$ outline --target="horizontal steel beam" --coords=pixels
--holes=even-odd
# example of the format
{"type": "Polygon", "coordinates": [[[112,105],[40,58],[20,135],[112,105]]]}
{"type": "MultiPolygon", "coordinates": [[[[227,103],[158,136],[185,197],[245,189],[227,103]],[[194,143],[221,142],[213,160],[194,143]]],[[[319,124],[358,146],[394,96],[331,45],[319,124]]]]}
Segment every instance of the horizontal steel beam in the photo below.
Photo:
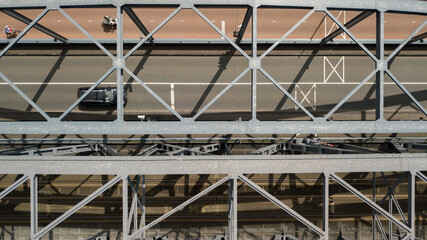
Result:
{"type": "MultiPolygon", "coordinates": [[[[7,145],[26,145],[30,144],[39,145],[66,145],[93,144],[102,143],[116,145],[121,145],[125,142],[129,145],[139,145],[142,141],[146,144],[154,144],[167,142],[177,144],[187,141],[191,143],[206,144],[204,143],[208,142],[241,143],[249,143],[258,140],[284,142],[300,138],[290,136],[286,137],[262,136],[244,137],[240,136],[226,137],[214,137],[216,136],[208,137],[168,137],[162,136],[154,137],[122,137],[110,137],[106,139],[102,137],[60,138],[0,138],[0,144],[7,145]]],[[[341,143],[341,147],[345,149],[362,150],[368,153],[382,153],[382,152],[355,145],[351,145],[355,143],[381,144],[385,142],[399,142],[407,144],[417,142],[424,142],[427,137],[397,137],[393,138],[387,137],[372,137],[368,136],[366,137],[322,137],[321,140],[325,142],[341,143]]],[[[6,150],[12,155],[12,149],[6,150]]],[[[158,146],[151,146],[154,148],[158,146]]]]}
{"type": "MultiPolygon", "coordinates": [[[[226,39],[216,39],[154,39],[152,44],[158,45],[166,44],[167,45],[174,44],[197,45],[202,45],[207,44],[212,45],[230,45],[226,39]]],[[[321,45],[321,39],[285,39],[278,44],[280,45],[293,44],[300,45],[321,45]]],[[[21,39],[17,44],[51,44],[58,45],[63,43],[50,39],[21,39]]],[[[347,45],[354,46],[355,42],[350,39],[336,39],[332,42],[324,43],[327,45],[347,45]]],[[[66,42],[69,44],[94,44],[90,39],[70,39],[66,42]]],[[[278,39],[257,39],[258,45],[271,45],[278,41],[278,39]]],[[[384,39],[385,45],[400,45],[405,39],[384,39]]],[[[116,39],[97,39],[98,42],[102,44],[109,44],[113,45],[117,43],[116,39]]],[[[365,45],[372,45],[376,44],[376,39],[359,39],[360,42],[365,45]]],[[[124,39],[124,44],[137,44],[141,39],[124,39]]],[[[239,45],[249,45],[252,43],[250,39],[242,39],[239,45]]],[[[0,39],[0,44],[7,44],[11,42],[11,39],[0,39]]],[[[411,44],[413,45],[427,45],[426,41],[422,42],[418,41],[411,44]]],[[[151,44],[148,42],[144,44],[151,44]]]]}
{"type": "Polygon", "coordinates": [[[356,172],[423,171],[427,170],[427,154],[361,154],[359,155],[323,155],[319,156],[313,155],[270,155],[266,156],[258,155],[248,155],[240,156],[236,155],[208,156],[159,156],[155,157],[129,156],[46,156],[42,157],[26,156],[0,156],[0,174],[23,174],[27,175],[38,174],[103,174],[136,175],[177,174],[243,174],[254,173],[258,174],[277,173],[305,173],[344,172],[356,172]]]}
{"type": "Polygon", "coordinates": [[[99,122],[95,121],[85,122],[0,122],[0,132],[3,134],[103,134],[107,133],[112,134],[211,134],[330,134],[334,133],[338,134],[343,133],[427,133],[427,121],[254,121],[234,122],[218,121],[158,122],[99,122]]]}
{"type": "Polygon", "coordinates": [[[75,0],[71,1],[67,0],[57,0],[53,1],[49,0],[2,0],[0,3],[0,8],[24,8],[49,6],[49,7],[54,9],[59,6],[76,7],[107,5],[178,5],[183,5],[183,7],[190,8],[192,4],[199,5],[228,6],[266,5],[269,6],[281,6],[303,8],[313,7],[319,10],[327,8],[340,9],[350,9],[375,10],[377,9],[385,11],[404,12],[409,12],[425,14],[427,11],[427,7],[424,1],[414,0],[366,0],[362,1],[346,0],[326,0],[322,1],[314,0],[297,1],[293,0],[230,0],[224,1],[202,0],[158,0],[154,1],[150,0],[93,0],[89,1],[85,0],[75,0]]]}

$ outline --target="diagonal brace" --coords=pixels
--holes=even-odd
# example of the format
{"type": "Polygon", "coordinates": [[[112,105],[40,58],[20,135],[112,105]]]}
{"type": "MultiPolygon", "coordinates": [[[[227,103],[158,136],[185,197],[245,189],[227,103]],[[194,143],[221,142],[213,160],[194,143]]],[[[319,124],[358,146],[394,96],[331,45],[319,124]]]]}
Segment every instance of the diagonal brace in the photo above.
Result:
{"type": "Polygon", "coordinates": [[[143,44],[159,30],[176,15],[181,9],[183,8],[179,7],[176,9],[165,19],[154,29],[147,35],[141,40],[138,43],[138,44],[133,47],[124,57],[124,59],[126,59],[130,56],[143,44]]]}
{"type": "Polygon", "coordinates": [[[76,205],[63,214],[45,227],[37,233],[34,239],[38,239],[48,232],[63,221],[83,207],[88,203],[94,199],[100,194],[121,180],[121,177],[117,176],[111,180],[100,188],[91,194],[76,205]]]}
{"type": "Polygon", "coordinates": [[[383,179],[386,184],[388,190],[388,194],[390,197],[390,201],[392,201],[397,209],[402,219],[405,224],[408,224],[408,221],[406,219],[401,207],[394,194],[394,189],[392,189],[384,173],[385,172],[381,172],[381,175],[383,179]]]}
{"type": "Polygon", "coordinates": [[[424,28],[427,24],[427,20],[425,20],[420,26],[411,33],[409,37],[398,46],[387,58],[386,61],[389,62],[400,52],[402,48],[406,46],[413,38],[415,35],[416,34],[424,28]]]}
{"type": "MultiPolygon", "coordinates": [[[[64,43],[67,43],[68,39],[61,35],[43,26],[38,23],[36,23],[33,27],[38,30],[52,37],[56,40],[58,40],[64,43]]],[[[13,10],[8,10],[4,9],[6,10],[0,10],[4,13],[26,24],[30,24],[32,21],[31,19],[13,10]]]]}
{"type": "MultiPolygon", "coordinates": [[[[146,37],[149,33],[148,29],[145,26],[141,21],[136,14],[132,9],[132,8],[128,6],[124,6],[123,9],[126,13],[140,30],[146,37]]],[[[152,44],[154,39],[152,36],[151,37],[150,35],[149,40],[152,44]]]]}
{"type": "Polygon", "coordinates": [[[411,232],[411,228],[409,227],[405,224],[400,221],[381,207],[373,201],[368,198],[341,178],[335,174],[331,174],[331,178],[333,179],[342,186],[355,195],[367,204],[373,209],[377,212],[381,214],[390,220],[398,226],[409,233],[411,232]]]}
{"type": "Polygon", "coordinates": [[[180,120],[183,120],[183,117],[177,112],[168,104],[159,96],[150,88],[143,82],[131,71],[126,67],[123,69],[136,81],[146,90],[154,97],[164,106],[180,120]]]}
{"type": "Polygon", "coordinates": [[[324,235],[324,231],[299,214],[288,206],[272,195],[260,187],[252,181],[246,177],[242,175],[239,175],[239,179],[248,185],[260,194],[283,210],[290,215],[309,228],[316,233],[321,237],[325,236],[324,235]]]}
{"type": "Polygon", "coordinates": [[[160,217],[150,223],[132,234],[128,239],[130,240],[135,238],[143,232],[154,226],[162,221],[168,217],[179,211],[188,205],[200,198],[219,186],[229,180],[229,176],[227,176],[217,182],[204,190],[186,201],[160,217]]]}
{"type": "Polygon", "coordinates": [[[107,50],[104,46],[99,43],[99,41],[92,36],[80,25],[69,15],[61,8],[58,8],[58,11],[63,15],[72,23],[84,34],[96,45],[107,55],[112,59],[115,60],[115,58],[110,51],[107,50]]]}
{"type": "Polygon", "coordinates": [[[46,8],[40,13],[38,17],[33,20],[21,33],[0,52],[0,58],[4,56],[4,54],[18,42],[33,26],[50,11],[46,8]]]}
{"type": "Polygon", "coordinates": [[[35,102],[31,99],[19,88],[9,79],[1,72],[0,73],[0,78],[1,78],[11,87],[26,101],[35,109],[47,120],[49,121],[51,119],[49,115],[44,112],[35,102]]]}
{"type": "MultiPolygon", "coordinates": [[[[348,29],[349,29],[365,19],[374,13],[374,11],[364,11],[349,21],[345,24],[343,25],[348,29]]],[[[339,28],[321,40],[321,44],[324,44],[330,41],[334,38],[340,34],[344,32],[345,31],[341,28],[339,28]]]]}
{"type": "Polygon", "coordinates": [[[270,75],[262,68],[260,68],[259,71],[268,79],[281,91],[295,104],[302,110],[306,113],[306,115],[310,117],[313,120],[316,118],[299,102],[286,90],[270,75]]]}
{"type": "Polygon", "coordinates": [[[426,115],[427,115],[427,111],[419,101],[411,94],[397,78],[390,72],[392,71],[386,70],[386,72],[390,77],[402,91],[406,94],[419,109],[426,115]]]}
{"type": "Polygon", "coordinates": [[[23,176],[7,188],[5,189],[1,192],[0,193],[0,199],[1,199],[7,195],[19,186],[24,182],[28,180],[29,177],[25,175],[23,176]]]}
{"type": "Polygon", "coordinates": [[[207,23],[218,33],[225,39],[238,51],[247,59],[251,59],[250,58],[246,52],[244,51],[232,40],[216,26],[202,13],[195,7],[193,7],[193,10],[207,23]]]}
{"type": "Polygon", "coordinates": [[[375,61],[379,60],[365,47],[365,45],[360,42],[339,20],[328,10],[325,10],[325,12],[335,23],[336,24],[355,42],[364,50],[366,54],[367,54],[375,61]]]}
{"type": "Polygon", "coordinates": [[[423,173],[419,172],[416,172],[416,176],[417,176],[426,183],[427,183],[427,175],[426,177],[423,173]]]}

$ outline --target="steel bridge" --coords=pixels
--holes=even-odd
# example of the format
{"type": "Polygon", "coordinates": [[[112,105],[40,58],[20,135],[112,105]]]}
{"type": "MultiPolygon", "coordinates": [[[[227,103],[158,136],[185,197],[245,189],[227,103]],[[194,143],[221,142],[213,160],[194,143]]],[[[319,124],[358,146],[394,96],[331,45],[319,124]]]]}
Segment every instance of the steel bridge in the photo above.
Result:
{"type": "MultiPolygon", "coordinates": [[[[245,185],[276,206],[306,229],[308,235],[287,234],[278,231],[274,239],[330,239],[338,237],[331,229],[331,184],[337,184],[360,200],[370,208],[371,234],[374,239],[425,239],[427,202],[422,201],[426,193],[416,187],[427,183],[427,145],[424,140],[427,133],[427,121],[391,121],[384,118],[384,80],[387,75],[422,114],[427,115],[426,109],[390,70],[389,65],[404,47],[411,44],[425,49],[423,30],[427,24],[426,18],[405,40],[391,40],[384,38],[385,14],[390,13],[427,16],[427,2],[414,0],[371,0],[361,1],[339,0],[314,1],[266,0],[240,1],[118,0],[54,0],[2,0],[0,4],[1,12],[29,25],[15,38],[4,40],[5,47],[0,53],[2,59],[16,44],[74,44],[82,42],[57,33],[38,23],[49,11],[58,11],[90,39],[83,42],[94,44],[111,59],[111,67],[87,92],[71,105],[58,117],[51,117],[16,84],[13,79],[0,72],[0,77],[45,119],[40,120],[0,122],[1,143],[3,149],[0,153],[0,174],[14,177],[14,181],[0,192],[0,200],[27,184],[29,189],[29,210],[30,240],[44,239],[51,231],[112,187],[121,185],[121,229],[119,239],[144,239],[150,235],[149,230],[206,196],[211,196],[219,187],[226,185],[228,228],[218,238],[233,240],[243,239],[239,221],[240,186],[245,185]],[[172,44],[228,44],[248,61],[245,69],[192,117],[184,117],[127,67],[127,59],[142,47],[151,44],[172,44]],[[356,45],[375,63],[375,68],[324,116],[316,116],[279,83],[264,67],[263,61],[278,45],[302,44],[315,45],[356,45]],[[108,175],[112,177],[99,188],[53,219],[39,223],[39,197],[41,193],[38,181],[45,175],[108,175]],[[318,184],[322,190],[319,208],[322,212],[315,216],[305,216],[255,181],[253,176],[265,174],[317,174],[321,180],[318,184]],[[149,222],[146,218],[146,194],[145,178],[152,175],[220,175],[215,181],[204,182],[199,190],[149,222]],[[112,74],[116,74],[117,92],[117,118],[113,121],[66,121],[66,117],[93,90],[112,74]],[[124,115],[124,74],[128,74],[176,117],[178,121],[126,121],[124,115]],[[260,121],[257,115],[257,73],[262,74],[305,114],[310,120],[292,121],[260,121]],[[209,121],[197,119],[246,74],[250,74],[251,118],[247,121],[209,121]],[[183,9],[192,10],[214,30],[221,39],[201,41],[170,39],[157,39],[153,36],[183,9]],[[64,10],[71,8],[94,8],[115,7],[118,21],[115,40],[96,39],[64,10]],[[265,8],[286,9],[306,9],[308,13],[278,39],[258,40],[258,11],[265,8]],[[376,99],[375,120],[355,121],[335,121],[330,117],[374,76],[375,80],[376,99]],[[315,12],[322,12],[340,28],[319,40],[301,39],[286,39],[315,12]],[[225,33],[205,15],[201,8],[247,8],[241,28],[233,39],[225,33]],[[174,7],[174,11],[155,28],[150,31],[132,10],[140,7],[174,7]],[[350,29],[371,15],[376,15],[376,39],[372,40],[376,45],[375,54],[366,47],[367,42],[357,39],[350,29]],[[142,33],[142,39],[124,39],[123,14],[128,15],[142,33]],[[368,178],[371,195],[344,177],[347,173],[373,174],[368,178]],[[356,11],[361,13],[345,24],[330,12],[335,10],[356,11]],[[54,39],[22,39],[33,27],[54,39]],[[40,9],[41,13],[32,20],[18,11],[23,9],[40,9]],[[344,134],[383,134],[384,137],[368,137],[354,138],[344,134]],[[396,189],[406,180],[403,200],[396,197],[396,189]],[[342,33],[347,34],[351,40],[332,40],[342,33]],[[387,179],[387,173],[396,173],[397,180],[393,183],[387,179]],[[251,39],[242,39],[247,27],[251,27],[251,39]],[[396,47],[389,55],[384,54],[386,44],[396,47]],[[259,54],[259,45],[272,43],[263,53],[259,54]],[[114,54],[102,43],[116,44],[114,54]],[[131,149],[119,151],[114,146],[132,145],[131,149]],[[378,181],[383,181],[384,192],[379,193],[378,181]],[[124,44],[134,45],[124,54],[124,44]],[[392,134],[407,134],[398,139],[392,134]],[[243,45],[250,46],[250,51],[244,50],[243,45]],[[402,207],[402,200],[407,206],[407,210],[402,207]],[[143,137],[121,137],[130,135],[143,137]],[[63,137],[75,135],[84,137],[63,137]],[[40,135],[57,136],[51,138],[40,135]],[[242,144],[249,149],[241,149],[242,144]],[[390,206],[384,209],[385,202],[390,206]],[[158,137],[152,135],[168,135],[158,137]]],[[[352,232],[340,231],[341,239],[352,232]]],[[[163,237],[155,234],[154,239],[163,237]]]]}

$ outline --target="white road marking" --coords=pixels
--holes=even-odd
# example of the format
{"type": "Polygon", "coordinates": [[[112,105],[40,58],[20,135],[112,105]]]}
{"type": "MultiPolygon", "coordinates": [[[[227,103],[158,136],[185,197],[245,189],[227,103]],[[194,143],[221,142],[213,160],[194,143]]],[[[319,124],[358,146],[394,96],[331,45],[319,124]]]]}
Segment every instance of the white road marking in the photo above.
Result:
{"type": "MultiPolygon", "coordinates": [[[[303,104],[305,100],[310,106],[313,110],[316,110],[317,103],[316,84],[313,84],[313,85],[307,93],[304,93],[299,86],[299,84],[296,84],[295,94],[295,100],[299,101],[298,100],[298,92],[296,89],[298,89],[301,94],[303,98],[300,102],[300,104],[303,104]],[[314,88],[313,95],[314,99],[313,100],[313,105],[311,102],[308,97],[311,92],[314,88]]],[[[299,108],[295,103],[295,110],[298,110],[299,108]]]]}
{"type": "MultiPolygon", "coordinates": [[[[221,83],[201,83],[181,82],[177,82],[173,83],[169,82],[144,82],[145,84],[150,85],[185,85],[204,86],[213,85],[224,86],[229,85],[229,82],[221,83]]],[[[321,85],[357,85],[361,82],[347,82],[343,83],[339,82],[325,82],[327,83],[319,82],[301,82],[297,83],[291,82],[278,82],[279,84],[284,85],[296,85],[294,84],[303,85],[314,85],[312,84],[321,85]]],[[[57,82],[52,83],[22,82],[14,82],[15,85],[92,85],[95,83],[81,82],[57,82]]],[[[404,85],[427,85],[427,82],[400,82],[404,85]]],[[[104,82],[99,85],[116,85],[116,82],[104,82]]],[[[268,82],[263,83],[257,82],[257,85],[272,85],[272,83],[268,82]]],[[[251,83],[236,83],[233,85],[251,85],[251,83]]],[[[395,85],[395,82],[385,82],[384,85],[395,85]]],[[[368,82],[364,85],[374,85],[376,82],[368,82]]],[[[0,82],[0,85],[7,85],[7,82],[0,82]]],[[[133,82],[132,85],[140,85],[136,82],[133,82]]]]}
{"type": "MultiPolygon", "coordinates": [[[[333,23],[328,32],[328,29],[327,31],[328,26],[327,25],[327,21],[329,17],[325,16],[324,27],[325,25],[325,37],[329,35],[335,28],[337,29],[341,28],[333,21],[331,22],[333,23]]],[[[343,19],[342,21],[341,19],[342,24],[345,24],[346,22],[346,11],[340,11],[337,17],[336,15],[336,19],[339,20],[340,20],[341,14],[343,19]]],[[[346,40],[346,36],[345,32],[340,34],[344,40],[345,38],[346,40]]]]}
{"type": "Polygon", "coordinates": [[[154,20],[149,20],[149,22],[154,22],[154,20]]]}
{"type": "Polygon", "coordinates": [[[171,91],[170,95],[171,93],[171,107],[174,111],[175,109],[175,103],[174,88],[174,84],[170,84],[171,91]]]}
{"type": "MultiPolygon", "coordinates": [[[[225,21],[221,21],[221,30],[224,34],[225,32],[225,21]]],[[[220,37],[223,39],[224,39],[224,37],[220,37]]]]}
{"type": "Polygon", "coordinates": [[[62,22],[60,21],[62,20],[57,20],[58,23],[62,22]]]}
{"type": "Polygon", "coordinates": [[[92,20],[88,20],[88,22],[92,22],[92,20]]]}
{"type": "Polygon", "coordinates": [[[180,20],[181,23],[185,21],[184,20],[180,20]]]}
{"type": "Polygon", "coordinates": [[[342,56],[341,58],[335,66],[333,65],[332,64],[326,56],[324,56],[324,65],[323,63],[324,69],[324,81],[325,83],[328,82],[328,81],[333,74],[335,72],[343,84],[345,81],[345,56],[342,56]],[[326,61],[332,69],[332,70],[326,78],[326,61]],[[340,74],[337,70],[337,69],[342,61],[342,74],[340,74]]]}

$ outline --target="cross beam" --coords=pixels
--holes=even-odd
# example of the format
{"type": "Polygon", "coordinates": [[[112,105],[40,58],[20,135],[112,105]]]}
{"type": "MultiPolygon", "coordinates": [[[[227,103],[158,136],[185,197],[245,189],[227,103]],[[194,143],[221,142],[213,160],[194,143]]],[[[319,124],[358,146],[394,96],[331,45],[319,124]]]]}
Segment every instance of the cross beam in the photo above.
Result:
{"type": "Polygon", "coordinates": [[[409,0],[366,0],[362,1],[346,0],[323,0],[325,1],[311,0],[300,1],[284,0],[280,1],[276,0],[231,0],[225,1],[203,0],[176,0],[174,1],[168,0],[93,0],[89,1],[85,0],[57,0],[53,1],[49,0],[2,0],[0,3],[0,8],[24,7],[31,8],[29,7],[37,8],[37,7],[50,5],[53,7],[59,6],[70,7],[87,7],[103,5],[178,5],[182,4],[186,6],[193,4],[198,5],[227,6],[235,6],[250,5],[254,4],[268,6],[284,6],[294,8],[304,8],[315,7],[319,9],[323,9],[327,8],[334,9],[360,10],[361,9],[372,10],[380,8],[384,11],[415,13],[425,15],[427,12],[427,8],[425,1],[409,0]]]}
{"type": "Polygon", "coordinates": [[[24,174],[28,176],[36,174],[109,174],[114,175],[121,174],[130,175],[183,174],[227,174],[260,173],[321,173],[325,171],[336,172],[379,172],[402,171],[427,171],[427,154],[359,154],[355,155],[273,155],[262,156],[256,155],[189,156],[158,156],[154,157],[118,156],[45,156],[41,157],[33,156],[0,156],[0,164],[2,168],[1,174],[24,174]]]}

